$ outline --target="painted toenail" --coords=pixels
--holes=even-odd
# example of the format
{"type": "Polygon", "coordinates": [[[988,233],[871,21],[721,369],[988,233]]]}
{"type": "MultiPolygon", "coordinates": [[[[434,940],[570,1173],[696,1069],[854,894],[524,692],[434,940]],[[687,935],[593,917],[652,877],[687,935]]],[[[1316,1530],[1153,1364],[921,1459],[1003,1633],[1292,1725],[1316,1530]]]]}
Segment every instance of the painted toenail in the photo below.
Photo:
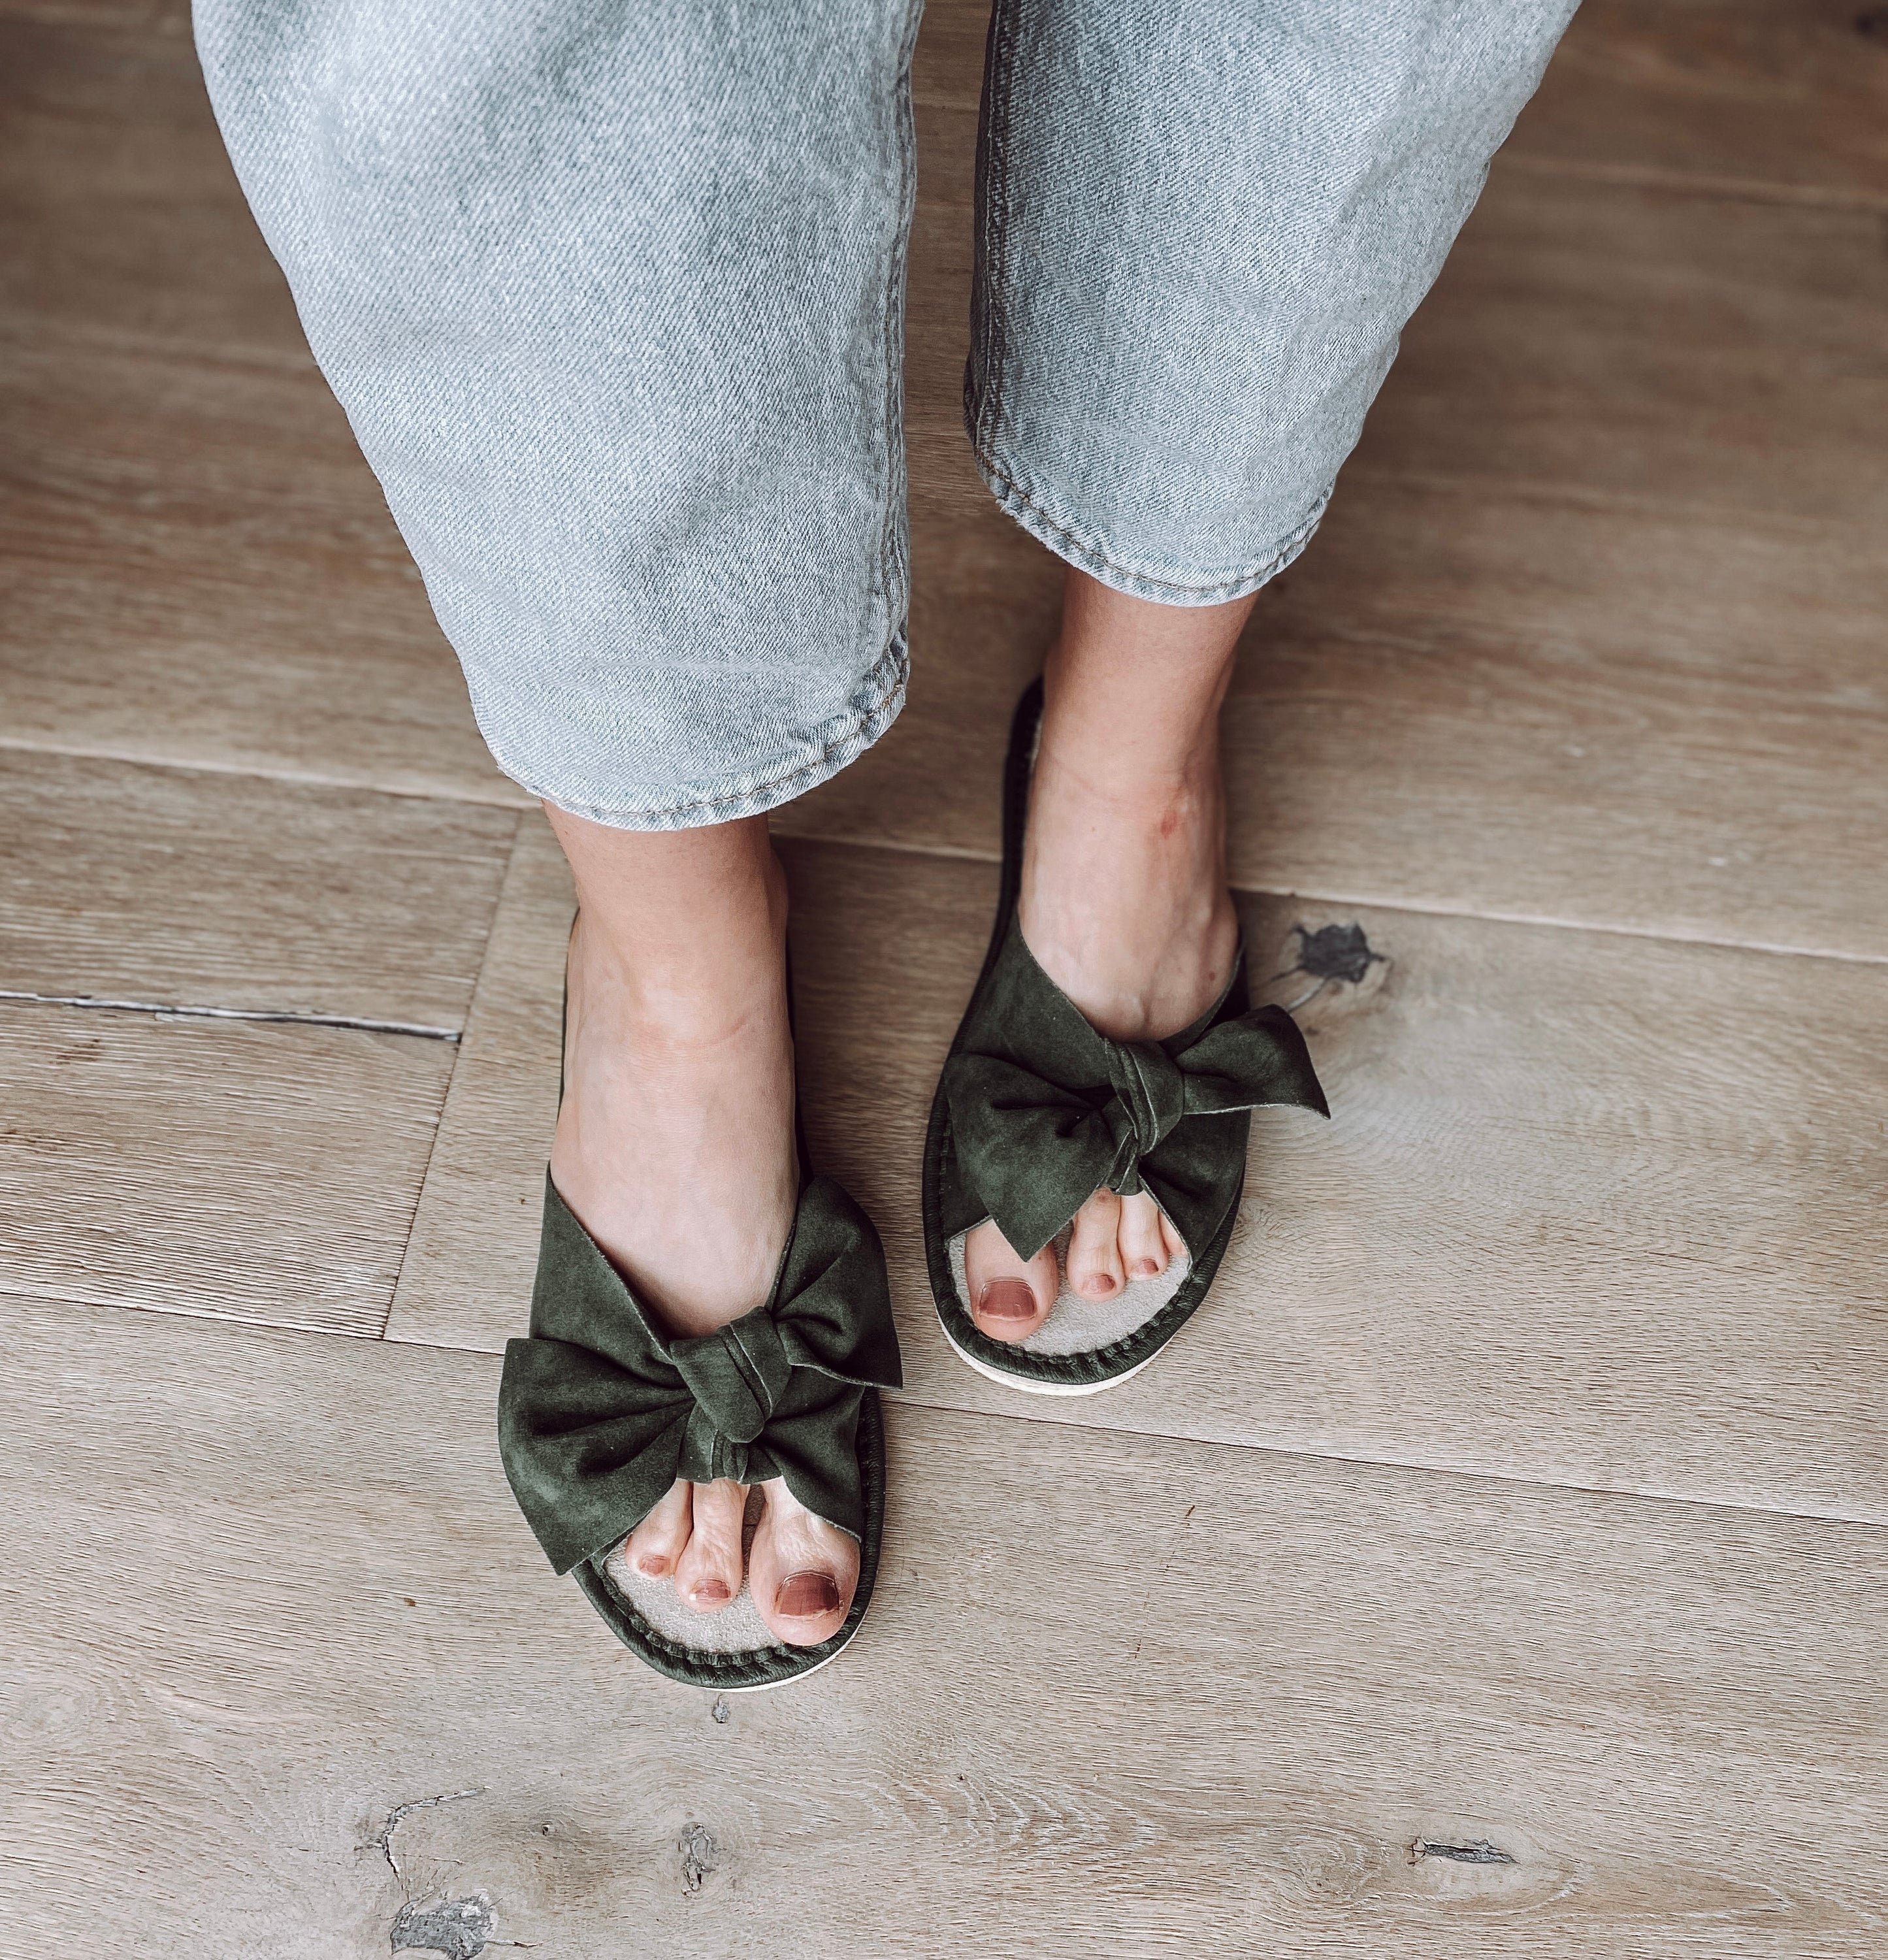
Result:
{"type": "Polygon", "coordinates": [[[823,1571],[809,1570],[791,1574],[782,1582],[775,1596],[775,1609],[782,1617],[811,1618],[830,1612],[839,1605],[841,1595],[832,1576],[823,1571]]]}
{"type": "Polygon", "coordinates": [[[999,1321],[1019,1321],[1035,1318],[1038,1308],[1033,1291],[1026,1282],[1014,1278],[1003,1278],[987,1284],[979,1297],[978,1309],[986,1318],[999,1321]]]}
{"type": "Polygon", "coordinates": [[[1143,1278],[1155,1276],[1159,1269],[1155,1262],[1150,1258],[1143,1258],[1135,1262],[1133,1271],[1136,1276],[1143,1278]]]}
{"type": "Polygon", "coordinates": [[[1083,1290],[1092,1297],[1104,1298],[1111,1294],[1115,1289],[1116,1284],[1111,1274],[1098,1274],[1090,1277],[1084,1284],[1083,1290]]]}
{"type": "Polygon", "coordinates": [[[699,1603],[720,1605],[726,1602],[733,1596],[729,1589],[719,1580],[710,1580],[701,1582],[694,1588],[691,1597],[699,1603]]]}
{"type": "Polygon", "coordinates": [[[647,1577],[656,1578],[666,1576],[669,1570],[669,1562],[666,1558],[658,1555],[648,1555],[637,1561],[637,1570],[647,1577]]]}

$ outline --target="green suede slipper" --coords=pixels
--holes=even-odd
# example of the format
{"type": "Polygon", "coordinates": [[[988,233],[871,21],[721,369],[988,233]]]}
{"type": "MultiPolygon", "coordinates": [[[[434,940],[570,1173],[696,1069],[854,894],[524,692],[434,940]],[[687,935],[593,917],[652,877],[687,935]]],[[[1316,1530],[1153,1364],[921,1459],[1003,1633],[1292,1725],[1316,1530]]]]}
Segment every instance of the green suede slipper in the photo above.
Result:
{"type": "Polygon", "coordinates": [[[1252,1108],[1289,1104],[1330,1114],[1300,1031],[1283,1008],[1249,1007],[1243,950],[1222,997],[1190,1026],[1161,1042],[1117,1042],[1101,1035],[1035,962],[1018,924],[1025,821],[1043,702],[1040,680],[1026,689],[1016,714],[1004,781],[1003,884],[990,950],[933,1097],[923,1167],[923,1223],[930,1282],[945,1335],[978,1373],[1019,1389],[1044,1394],[1084,1395],[1117,1384],[1146,1366],[1202,1303],[1232,1236],[1242,1191],[1252,1108]],[[1120,1193],[1149,1192],[1178,1232],[1187,1252],[1155,1278],[1132,1280],[1109,1302],[1093,1302],[1063,1289],[1044,1324],[1021,1344],[993,1341],[974,1325],[966,1297],[961,1244],[968,1230],[990,1218],[1025,1257],[1062,1238],[1081,1205],[1103,1185],[1120,1193]]]}
{"type": "MultiPolygon", "coordinates": [[[[795,1219],[768,1300],[708,1336],[679,1339],[666,1335],[546,1178],[543,1227],[528,1337],[507,1343],[498,1402],[501,1457],[518,1503],[557,1573],[573,1573],[595,1608],[624,1643],[660,1672],[691,1685],[730,1691],[777,1685],[830,1661],[857,1631],[873,1592],[885,1507],[885,1446],[878,1389],[902,1385],[883,1251],[874,1227],[832,1179],[804,1176],[803,1180],[795,1219]],[[799,1503],[861,1542],[860,1579],[847,1618],[831,1639],[809,1648],[780,1643],[762,1622],[748,1586],[718,1615],[695,1615],[669,1584],[636,1573],[623,1555],[624,1541],[679,1477],[703,1483],[727,1477],[751,1485],[780,1476],[799,1503]]],[[[749,1538],[761,1500],[750,1495],[749,1538]]]]}

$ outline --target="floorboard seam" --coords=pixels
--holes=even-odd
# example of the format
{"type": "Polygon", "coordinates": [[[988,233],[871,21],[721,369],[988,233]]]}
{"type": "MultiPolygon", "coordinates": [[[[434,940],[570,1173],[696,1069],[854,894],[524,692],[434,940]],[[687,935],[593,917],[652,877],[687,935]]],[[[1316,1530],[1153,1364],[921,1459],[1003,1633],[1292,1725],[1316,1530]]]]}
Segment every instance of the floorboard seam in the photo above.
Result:
{"type": "MultiPolygon", "coordinates": [[[[1413,902],[1409,899],[1305,886],[1279,888],[1235,883],[1235,891],[1252,898],[1290,899],[1336,905],[1358,905],[1427,917],[1607,934],[1667,943],[1864,966],[1888,966],[1888,955],[1754,940],[1737,940],[1613,921],[1584,921],[1540,914],[1413,902]]],[[[497,792],[488,794],[445,788],[412,788],[366,780],[224,762],[132,754],[113,749],[48,743],[0,734],[0,749],[52,753],[145,766],[243,776],[421,800],[519,810],[519,801],[497,792]]],[[[776,834],[787,840],[994,866],[1001,861],[996,851],[794,826],[788,821],[780,825],[776,834]]]]}
{"type": "MultiPolygon", "coordinates": [[[[418,1217],[444,1123],[444,1114],[464,1050],[462,1045],[456,1048],[443,1087],[421,1177],[418,1181],[394,1274],[377,1338],[384,1341],[398,1297],[418,1217]]],[[[488,918],[484,947],[466,1003],[466,1022],[469,1026],[491,954],[492,942],[523,830],[526,812],[519,812],[488,918]]]]}
{"type": "Polygon", "coordinates": [[[1604,1486],[1484,1468],[1467,1468],[1410,1459],[1348,1454],[1152,1429],[1085,1423],[1032,1407],[1007,1412],[971,1409],[959,1405],[926,1400],[905,1391],[893,1397],[895,1402],[949,1413],[993,1415],[996,1419],[1031,1421],[1094,1433],[1187,1443],[1211,1448],[1248,1451],[1297,1461],[1351,1465],[1365,1469],[1406,1470],[1425,1475],[1475,1480],[1535,1490],[1573,1491],[1604,1497],[1732,1510],[1757,1516],[1775,1516],[1857,1526],[1888,1534],[1888,1521],[1829,1510],[1799,1510],[1753,1503],[1734,1498],[1604,1486]]]}
{"type": "Polygon", "coordinates": [[[0,751],[11,750],[119,762],[127,765],[240,777],[410,799],[520,810],[536,806],[538,800],[502,777],[485,789],[437,784],[404,784],[364,777],[210,758],[170,756],[111,746],[0,733],[0,751]]]}
{"type": "Polygon", "coordinates": [[[1888,212],[1888,195],[1829,186],[1731,177],[1595,160],[1560,159],[1522,150],[1498,154],[1494,168],[1537,177],[1665,192],[1670,194],[1740,202],[1754,202],[1877,214],[1888,212]]]}
{"type": "MultiPolygon", "coordinates": [[[[1733,940],[1613,922],[1578,921],[1546,915],[1428,904],[1364,892],[1328,890],[1304,885],[1286,889],[1234,883],[1235,894],[1257,899],[1295,900],[1329,905],[1353,905],[1425,918],[1471,920],[1492,924],[1621,937],[1667,944],[1865,966],[1888,965],[1888,955],[1755,940],[1733,940]]],[[[790,842],[812,843],[997,865],[999,856],[952,846],[933,847],[895,839],[784,829],[779,834],[790,842]]]]}
{"type": "MultiPolygon", "coordinates": [[[[1209,1449],[1244,1451],[1298,1462],[1334,1464],[1488,1483],[1543,1491],[1562,1491],[1629,1501],[1683,1506],[1856,1527],[1888,1535],[1888,1521],[1836,1511],[1756,1504],[1737,1499],[1591,1484],[1481,1468],[1470,1469],[1413,1459],[1311,1450],[1159,1430],[1078,1422],[1031,1408],[995,1411],[923,1398],[905,1391],[891,1397],[895,1405],[990,1421],[1038,1422],[1093,1435],[1182,1443],[1209,1449]]],[[[404,1348],[473,1357],[495,1365],[503,1358],[497,1351],[409,1337],[395,1337],[335,1327],[299,1325],[225,1312],[96,1299],[78,1294],[29,1292],[0,1284],[0,1302],[13,1301],[29,1306],[50,1303],[134,1313],[291,1337],[348,1341],[391,1353],[404,1348]]]]}
{"type": "Polygon", "coordinates": [[[313,1010],[237,1008],[207,1004],[151,1002],[85,995],[61,995],[0,988],[0,1002],[146,1015],[169,1020],[204,1020],[325,1027],[364,1031],[458,1044],[462,1039],[459,1029],[362,1017],[326,1014],[313,1010]]]}

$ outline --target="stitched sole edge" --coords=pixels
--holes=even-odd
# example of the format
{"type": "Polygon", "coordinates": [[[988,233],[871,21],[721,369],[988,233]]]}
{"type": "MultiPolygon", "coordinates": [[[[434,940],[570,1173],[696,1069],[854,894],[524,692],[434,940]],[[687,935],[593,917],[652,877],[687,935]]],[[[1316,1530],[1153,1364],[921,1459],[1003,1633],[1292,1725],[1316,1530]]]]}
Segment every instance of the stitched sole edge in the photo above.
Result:
{"type": "Polygon", "coordinates": [[[1098,1394],[1122,1384],[1141,1373],[1159,1357],[1159,1349],[1114,1375],[1092,1382],[1054,1382],[1002,1370],[977,1358],[958,1344],[940,1310],[938,1322],[950,1347],[977,1373],[999,1385],[1029,1393],[1052,1397],[1083,1397],[1098,1394]]]}
{"type": "Polygon", "coordinates": [[[759,1694],[793,1685],[807,1678],[835,1661],[850,1644],[858,1629],[856,1625],[850,1632],[844,1632],[834,1650],[803,1671],[773,1680],[742,1685],[724,1685],[713,1691],[720,1694],[759,1694]]]}

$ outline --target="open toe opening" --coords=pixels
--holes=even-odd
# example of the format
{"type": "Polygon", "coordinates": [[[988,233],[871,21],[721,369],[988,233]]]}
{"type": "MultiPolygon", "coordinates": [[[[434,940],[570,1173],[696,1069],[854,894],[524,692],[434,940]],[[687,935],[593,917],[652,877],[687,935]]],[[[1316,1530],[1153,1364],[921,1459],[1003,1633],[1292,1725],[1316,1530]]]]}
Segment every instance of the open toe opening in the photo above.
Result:
{"type": "MultiPolygon", "coordinates": [[[[1183,1242],[1164,1271],[1153,1275],[1130,1275],[1108,1299],[1089,1299],[1072,1288],[1066,1274],[1070,1229],[1065,1227],[1054,1241],[1058,1288],[1048,1314],[1035,1331],[1014,1344],[1025,1355],[1063,1357],[1104,1349],[1128,1339],[1165,1312],[1180,1293],[1192,1271],[1192,1262],[1183,1242]]],[[[964,1254],[968,1230],[955,1234],[947,1243],[955,1294],[968,1318],[969,1297],[964,1254]]]]}

